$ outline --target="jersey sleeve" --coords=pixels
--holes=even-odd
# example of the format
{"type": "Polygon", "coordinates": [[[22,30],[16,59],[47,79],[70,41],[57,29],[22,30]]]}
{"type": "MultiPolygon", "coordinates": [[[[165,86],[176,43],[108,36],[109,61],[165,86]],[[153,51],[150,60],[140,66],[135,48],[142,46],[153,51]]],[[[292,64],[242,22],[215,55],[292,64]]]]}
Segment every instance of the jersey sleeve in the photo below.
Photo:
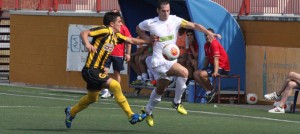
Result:
{"type": "Polygon", "coordinates": [[[140,29],[145,31],[149,31],[149,27],[148,22],[150,20],[145,20],[140,23],[138,24],[140,25],[138,25],[140,29]]]}
{"type": "Polygon", "coordinates": [[[115,34],[117,35],[117,41],[118,43],[122,43],[126,41],[128,37],[125,36],[120,33],[115,34]]]}
{"type": "Polygon", "coordinates": [[[216,39],[214,39],[211,44],[212,49],[213,53],[214,58],[215,57],[219,57],[220,55],[219,43],[218,42],[216,39]]]}
{"type": "Polygon", "coordinates": [[[95,28],[91,28],[90,31],[89,36],[93,37],[98,36],[103,36],[109,33],[109,32],[108,28],[102,27],[93,27],[95,28]]]}
{"type": "Polygon", "coordinates": [[[183,19],[182,20],[180,24],[180,26],[186,28],[188,21],[183,19]]]}

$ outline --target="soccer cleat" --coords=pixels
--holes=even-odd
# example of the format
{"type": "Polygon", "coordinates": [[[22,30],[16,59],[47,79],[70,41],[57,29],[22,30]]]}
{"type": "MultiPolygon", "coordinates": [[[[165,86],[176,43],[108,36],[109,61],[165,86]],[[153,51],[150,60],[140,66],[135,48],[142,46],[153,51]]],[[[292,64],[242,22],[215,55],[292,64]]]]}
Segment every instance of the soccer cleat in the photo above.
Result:
{"type": "Polygon", "coordinates": [[[276,107],[270,110],[267,111],[270,113],[285,113],[285,109],[280,107],[276,107]]]}
{"type": "Polygon", "coordinates": [[[206,95],[206,99],[207,103],[209,103],[213,100],[215,95],[216,95],[216,91],[214,90],[213,90],[208,94],[206,95]]]}
{"type": "Polygon", "coordinates": [[[146,114],[146,111],[144,106],[141,111],[142,113],[147,115],[146,120],[147,124],[151,127],[155,126],[154,125],[153,114],[148,115],[150,114],[146,114]]]}
{"type": "Polygon", "coordinates": [[[65,122],[66,127],[69,128],[71,127],[72,121],[75,117],[71,117],[70,113],[71,109],[71,108],[69,105],[66,109],[65,107],[65,113],[66,117],[65,122]]]}
{"type": "Polygon", "coordinates": [[[272,92],[274,93],[265,94],[264,97],[265,99],[270,100],[279,100],[280,99],[280,95],[279,97],[276,92],[272,92]]]}
{"type": "Polygon", "coordinates": [[[137,122],[141,122],[146,118],[146,114],[132,114],[131,119],[128,121],[132,124],[136,124],[137,122]]]}
{"type": "Polygon", "coordinates": [[[175,104],[174,101],[172,107],[176,109],[178,113],[185,115],[187,115],[187,111],[186,110],[181,103],[177,104],[175,104]]]}

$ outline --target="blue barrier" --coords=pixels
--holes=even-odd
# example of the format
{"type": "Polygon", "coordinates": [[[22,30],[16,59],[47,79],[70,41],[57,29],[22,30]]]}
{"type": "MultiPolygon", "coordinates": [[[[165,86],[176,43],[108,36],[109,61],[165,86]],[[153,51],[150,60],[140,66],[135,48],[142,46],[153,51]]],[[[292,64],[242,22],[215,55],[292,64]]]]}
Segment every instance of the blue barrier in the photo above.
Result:
{"type": "Polygon", "coordinates": [[[187,102],[192,103],[206,103],[206,98],[204,98],[205,97],[206,93],[206,91],[197,84],[196,87],[195,89],[195,83],[193,80],[191,80],[188,85],[186,92],[187,96],[187,102]],[[198,96],[195,101],[195,90],[196,88],[196,96],[198,96]],[[202,97],[204,97],[202,98],[200,98],[200,96],[202,97]]]}

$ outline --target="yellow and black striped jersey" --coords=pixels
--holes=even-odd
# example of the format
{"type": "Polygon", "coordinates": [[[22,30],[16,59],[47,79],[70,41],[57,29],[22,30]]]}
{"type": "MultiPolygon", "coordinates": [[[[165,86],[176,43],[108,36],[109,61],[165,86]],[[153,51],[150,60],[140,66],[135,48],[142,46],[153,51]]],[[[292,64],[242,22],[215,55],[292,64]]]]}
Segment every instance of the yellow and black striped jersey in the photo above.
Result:
{"type": "Polygon", "coordinates": [[[114,33],[111,27],[102,26],[100,27],[95,27],[90,29],[90,31],[89,36],[93,37],[91,44],[96,48],[96,52],[95,53],[91,52],[89,52],[85,66],[85,67],[90,68],[97,68],[104,69],[104,66],[107,59],[109,55],[110,55],[117,43],[121,43],[125,41],[128,38],[119,33],[114,33]]]}

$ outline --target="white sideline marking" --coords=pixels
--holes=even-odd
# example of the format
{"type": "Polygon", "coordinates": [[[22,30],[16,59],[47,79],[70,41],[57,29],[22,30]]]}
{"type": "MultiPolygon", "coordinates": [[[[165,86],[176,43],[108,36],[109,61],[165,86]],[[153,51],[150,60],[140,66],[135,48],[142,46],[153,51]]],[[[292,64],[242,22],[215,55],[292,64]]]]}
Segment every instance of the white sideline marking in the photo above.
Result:
{"type": "MultiPolygon", "coordinates": [[[[288,120],[276,119],[265,117],[260,117],[252,116],[242,115],[230,114],[218,113],[210,112],[200,111],[186,110],[189,112],[197,113],[201,113],[215,115],[229,116],[234,117],[238,117],[247,118],[256,119],[265,120],[274,121],[290,123],[296,123],[300,124],[300,121],[294,121],[288,120]]],[[[20,96],[36,98],[52,99],[59,100],[65,100],[76,101],[78,100],[72,99],[59,98],[51,97],[46,97],[38,96],[26,95],[12,94],[4,93],[0,93],[0,95],[5,95],[16,96],[20,96]]],[[[172,108],[170,108],[156,107],[156,109],[169,110],[175,110],[172,108]]],[[[109,104],[116,105],[118,104],[110,103],[101,102],[103,104],[109,104]]],[[[138,105],[132,105],[130,106],[142,107],[144,106],[138,105]]],[[[7,106],[0,106],[1,107],[9,107],[7,106]]],[[[34,106],[26,106],[29,107],[36,107],[34,106]]],[[[98,103],[100,103],[99,102],[95,102],[98,103]]],[[[21,107],[20,105],[19,107],[21,107]]],[[[26,107],[25,105],[24,107],[26,107]]]]}

